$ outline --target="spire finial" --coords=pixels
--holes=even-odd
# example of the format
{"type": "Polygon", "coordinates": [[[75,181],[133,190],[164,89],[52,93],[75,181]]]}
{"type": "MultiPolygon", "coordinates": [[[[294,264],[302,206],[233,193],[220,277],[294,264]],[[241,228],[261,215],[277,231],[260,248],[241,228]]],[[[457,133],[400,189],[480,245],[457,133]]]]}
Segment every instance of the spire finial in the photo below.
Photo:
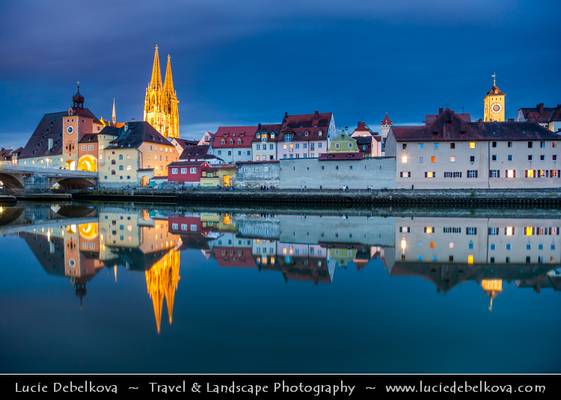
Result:
{"type": "Polygon", "coordinates": [[[162,86],[162,82],[160,69],[159,50],[157,43],[155,46],[154,54],[153,65],[150,84],[149,85],[150,87],[156,89],[160,89],[162,86]]]}
{"type": "Polygon", "coordinates": [[[116,107],[115,98],[113,98],[112,111],[112,124],[115,125],[117,121],[116,112],[116,107]]]}
{"type": "Polygon", "coordinates": [[[494,71],[493,74],[491,76],[493,80],[493,86],[496,86],[496,74],[494,71]]]}

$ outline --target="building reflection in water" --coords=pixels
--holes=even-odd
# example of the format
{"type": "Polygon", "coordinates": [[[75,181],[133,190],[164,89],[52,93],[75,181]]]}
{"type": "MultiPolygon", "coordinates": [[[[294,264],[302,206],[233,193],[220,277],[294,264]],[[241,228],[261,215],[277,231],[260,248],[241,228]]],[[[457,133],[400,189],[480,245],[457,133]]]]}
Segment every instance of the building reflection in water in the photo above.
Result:
{"type": "Polygon", "coordinates": [[[180,253],[187,249],[199,251],[206,259],[213,259],[220,268],[248,268],[263,272],[279,273],[285,281],[307,281],[316,284],[332,283],[337,269],[384,267],[391,277],[410,276],[421,277],[433,283],[439,292],[445,293],[463,282],[474,281],[489,298],[489,311],[509,281],[519,288],[532,288],[537,292],[546,288],[561,290],[561,277],[558,269],[561,256],[561,219],[430,217],[400,217],[239,214],[205,212],[176,214],[172,211],[100,207],[95,211],[64,209],[65,219],[59,207],[12,212],[8,223],[0,226],[0,234],[16,234],[23,238],[48,274],[69,277],[82,304],[87,292],[87,284],[102,268],[111,268],[117,282],[119,269],[144,272],[148,296],[153,304],[156,332],[160,333],[164,309],[170,326],[173,321],[174,302],[180,279],[180,253]]]}

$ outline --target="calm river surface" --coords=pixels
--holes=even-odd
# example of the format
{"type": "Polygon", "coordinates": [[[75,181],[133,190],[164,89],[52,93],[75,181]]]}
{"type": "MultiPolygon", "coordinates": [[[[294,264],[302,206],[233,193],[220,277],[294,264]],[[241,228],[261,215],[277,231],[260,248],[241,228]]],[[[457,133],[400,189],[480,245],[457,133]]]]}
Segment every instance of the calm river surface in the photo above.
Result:
{"type": "Polygon", "coordinates": [[[274,211],[264,214],[249,210],[235,212],[152,206],[56,204],[27,205],[0,208],[0,372],[548,372],[561,371],[561,213],[557,210],[538,212],[534,210],[373,212],[274,211]]]}

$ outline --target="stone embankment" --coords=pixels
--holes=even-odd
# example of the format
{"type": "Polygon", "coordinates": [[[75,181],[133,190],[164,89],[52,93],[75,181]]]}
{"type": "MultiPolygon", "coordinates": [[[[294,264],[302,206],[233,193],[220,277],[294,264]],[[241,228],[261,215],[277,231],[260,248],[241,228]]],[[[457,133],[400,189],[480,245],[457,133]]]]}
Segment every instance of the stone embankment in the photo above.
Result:
{"type": "Polygon", "coordinates": [[[398,189],[390,190],[228,190],[195,189],[180,191],[168,191],[145,189],[118,191],[74,192],[71,197],[75,200],[116,201],[187,204],[208,204],[257,205],[262,204],[310,207],[322,206],[341,207],[374,206],[418,207],[502,207],[506,206],[527,207],[561,207],[561,188],[559,189],[493,189],[419,190],[398,189]]]}

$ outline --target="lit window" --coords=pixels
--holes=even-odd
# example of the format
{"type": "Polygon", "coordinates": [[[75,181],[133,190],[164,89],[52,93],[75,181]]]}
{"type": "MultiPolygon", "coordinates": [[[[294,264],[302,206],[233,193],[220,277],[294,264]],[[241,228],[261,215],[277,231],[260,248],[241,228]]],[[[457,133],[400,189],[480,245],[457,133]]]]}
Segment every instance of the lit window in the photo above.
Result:
{"type": "Polygon", "coordinates": [[[514,227],[512,226],[507,226],[505,229],[505,235],[508,236],[513,236],[515,231],[514,227]]]}
{"type": "Polygon", "coordinates": [[[474,256],[472,255],[468,255],[467,261],[468,265],[473,265],[474,261],[474,256]]]}
{"type": "Polygon", "coordinates": [[[526,228],[525,226],[525,236],[532,236],[533,234],[533,228],[531,226],[527,226],[526,228]]]}
{"type": "Polygon", "coordinates": [[[407,155],[403,155],[401,159],[401,160],[403,164],[407,163],[408,159],[407,155]]]}
{"type": "Polygon", "coordinates": [[[434,228],[431,226],[427,226],[424,228],[424,232],[428,234],[432,234],[434,232],[434,228]]]}
{"type": "Polygon", "coordinates": [[[431,163],[434,163],[432,164],[436,163],[436,156],[432,155],[434,156],[431,156],[431,163]]]}
{"type": "Polygon", "coordinates": [[[516,173],[514,169],[508,169],[510,170],[506,170],[506,177],[509,178],[514,178],[516,177],[516,173]]]}
{"type": "Polygon", "coordinates": [[[450,156],[450,162],[455,162],[456,161],[456,157],[454,156],[450,156]]]}
{"type": "Polygon", "coordinates": [[[476,143],[474,142],[469,142],[469,148],[471,149],[475,149],[476,147],[476,143]]]}

